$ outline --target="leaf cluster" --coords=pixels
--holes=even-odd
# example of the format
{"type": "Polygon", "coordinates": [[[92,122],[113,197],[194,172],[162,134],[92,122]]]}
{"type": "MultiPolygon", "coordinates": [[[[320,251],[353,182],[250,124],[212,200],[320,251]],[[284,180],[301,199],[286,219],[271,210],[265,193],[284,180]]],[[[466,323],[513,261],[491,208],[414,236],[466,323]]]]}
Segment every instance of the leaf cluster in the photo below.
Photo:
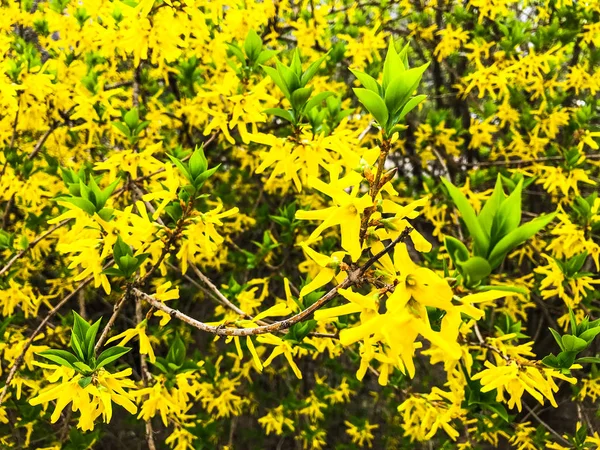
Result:
{"type": "Polygon", "coordinates": [[[93,381],[93,376],[96,371],[115,361],[132,349],[125,347],[115,346],[105,350],[96,358],[94,349],[96,342],[96,336],[102,319],[100,319],[91,325],[77,313],[73,311],[74,322],[71,332],[70,346],[73,352],[57,349],[51,349],[38,352],[37,354],[57,364],[74,370],[84,376],[79,381],[79,385],[84,388],[93,381]]]}

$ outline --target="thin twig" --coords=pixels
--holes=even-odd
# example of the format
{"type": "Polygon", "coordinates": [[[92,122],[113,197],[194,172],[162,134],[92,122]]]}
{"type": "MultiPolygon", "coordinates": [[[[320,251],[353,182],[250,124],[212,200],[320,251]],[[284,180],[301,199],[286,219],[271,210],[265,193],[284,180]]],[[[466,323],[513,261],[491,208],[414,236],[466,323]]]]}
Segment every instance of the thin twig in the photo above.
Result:
{"type": "MultiPolygon", "coordinates": [[[[502,161],[496,161],[476,162],[463,164],[467,167],[482,167],[497,166],[520,165],[529,165],[534,164],[538,162],[551,161],[561,161],[565,159],[565,156],[552,156],[548,157],[543,157],[531,159],[525,159],[502,161]]],[[[584,154],[585,158],[592,160],[600,159],[600,154],[584,154]]]]}
{"type": "Polygon", "coordinates": [[[128,292],[126,292],[119,300],[114,306],[112,314],[104,328],[95,346],[95,352],[97,353],[100,349],[106,340],[111,329],[126,301],[128,296],[128,292]]]}
{"type": "MultiPolygon", "coordinates": [[[[147,387],[148,383],[152,376],[149,371],[148,366],[145,355],[140,353],[140,361],[142,380],[144,387],[147,387]]],[[[145,421],[145,425],[146,439],[149,450],[157,450],[154,442],[153,429],[150,417],[145,421]]],[[[139,325],[143,320],[142,307],[141,300],[137,296],[136,298],[135,313],[136,317],[136,321],[139,325]]],[[[146,401],[146,396],[142,397],[142,401],[146,401]]]]}
{"type": "Polygon", "coordinates": [[[556,431],[540,418],[527,404],[523,403],[524,406],[535,419],[558,440],[562,442],[562,443],[566,445],[571,446],[571,443],[568,441],[556,431]]]}
{"type": "Polygon", "coordinates": [[[41,137],[36,144],[32,152],[28,155],[27,159],[32,160],[37,154],[41,149],[43,145],[48,138],[51,134],[58,126],[56,125],[52,125],[41,137]]]}
{"type": "Polygon", "coordinates": [[[41,241],[58,229],[68,223],[72,219],[66,219],[43,233],[36,238],[32,241],[23,249],[13,256],[1,270],[0,268],[0,276],[7,272],[14,263],[26,253],[34,247],[41,241]]]}
{"type": "Polygon", "coordinates": [[[196,275],[214,294],[220,301],[223,305],[229,308],[241,316],[249,319],[253,318],[234,304],[223,295],[217,287],[213,284],[211,280],[200,271],[196,265],[192,264],[190,266],[196,275]]]}

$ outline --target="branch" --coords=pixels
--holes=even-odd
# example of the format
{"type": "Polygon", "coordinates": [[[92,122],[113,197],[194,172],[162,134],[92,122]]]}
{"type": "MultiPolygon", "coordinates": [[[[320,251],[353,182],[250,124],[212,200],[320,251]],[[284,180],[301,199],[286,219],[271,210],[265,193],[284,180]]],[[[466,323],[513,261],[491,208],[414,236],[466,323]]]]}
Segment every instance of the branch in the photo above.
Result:
{"type": "Polygon", "coordinates": [[[362,266],[358,268],[347,272],[347,278],[324,295],[312,305],[292,317],[271,324],[248,328],[229,328],[222,326],[216,326],[201,322],[174,309],[157,300],[153,297],[134,287],[133,292],[138,296],[145,300],[152,306],[196,328],[209,333],[221,336],[246,336],[272,333],[289,328],[298,323],[304,320],[314,312],[322,307],[337,296],[339,289],[344,289],[354,285],[362,281],[363,276],[371,266],[385,254],[392,250],[398,243],[406,239],[413,228],[408,227],[402,233],[382,250],[372,257],[362,266]]]}
{"type": "Polygon", "coordinates": [[[112,328],[129,294],[128,290],[118,301],[113,308],[113,312],[107,323],[104,328],[96,344],[94,349],[97,354],[106,340],[110,331],[112,328]]]}
{"type": "MultiPolygon", "coordinates": [[[[494,161],[478,162],[463,164],[467,167],[481,167],[498,166],[521,165],[529,165],[534,164],[538,162],[551,161],[561,161],[565,159],[564,156],[551,156],[549,157],[543,157],[531,159],[525,159],[502,161],[494,161]]],[[[585,158],[592,160],[600,159],[600,154],[584,154],[585,158]]]]}
{"type": "Polygon", "coordinates": [[[252,318],[250,315],[242,310],[225,297],[220,291],[212,282],[211,280],[200,271],[196,265],[192,264],[190,266],[195,273],[198,277],[214,294],[218,299],[220,303],[229,308],[241,316],[247,318],[251,320],[252,318]]]}
{"type": "Polygon", "coordinates": [[[23,249],[13,256],[1,270],[0,268],[0,277],[9,270],[12,265],[26,253],[34,247],[41,241],[58,229],[68,223],[72,219],[66,219],[43,233],[29,243],[25,249],[23,249]]]}
{"type": "Polygon", "coordinates": [[[572,444],[568,441],[556,431],[545,422],[525,403],[523,403],[525,407],[534,418],[547,430],[558,440],[564,444],[569,446],[572,444]]]}
{"type": "Polygon", "coordinates": [[[27,159],[32,160],[37,154],[41,149],[43,145],[48,138],[51,134],[60,125],[54,124],[42,135],[36,144],[32,152],[28,155],[27,159]]]}
{"type": "MultiPolygon", "coordinates": [[[[145,355],[140,353],[140,361],[142,381],[145,388],[148,386],[148,382],[152,376],[149,371],[148,366],[145,355]]],[[[146,437],[147,443],[149,450],[156,450],[156,448],[153,435],[154,433],[152,425],[151,418],[148,418],[145,422],[145,427],[146,437]]],[[[136,296],[136,302],[135,309],[136,321],[138,325],[143,321],[142,306],[140,298],[136,296]]],[[[145,394],[142,399],[142,401],[148,400],[145,394]]]]}

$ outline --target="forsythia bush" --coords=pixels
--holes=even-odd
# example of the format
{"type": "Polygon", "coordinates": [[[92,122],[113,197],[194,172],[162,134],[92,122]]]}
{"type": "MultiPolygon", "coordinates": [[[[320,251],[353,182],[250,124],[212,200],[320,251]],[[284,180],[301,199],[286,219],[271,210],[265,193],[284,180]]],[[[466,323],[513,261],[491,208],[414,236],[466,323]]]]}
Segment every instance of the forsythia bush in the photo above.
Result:
{"type": "Polygon", "coordinates": [[[600,1],[592,0],[211,1],[207,0],[0,0],[0,448],[72,449],[165,448],[178,449],[587,449],[600,447],[598,347],[593,339],[600,333],[600,184],[600,1]]]}

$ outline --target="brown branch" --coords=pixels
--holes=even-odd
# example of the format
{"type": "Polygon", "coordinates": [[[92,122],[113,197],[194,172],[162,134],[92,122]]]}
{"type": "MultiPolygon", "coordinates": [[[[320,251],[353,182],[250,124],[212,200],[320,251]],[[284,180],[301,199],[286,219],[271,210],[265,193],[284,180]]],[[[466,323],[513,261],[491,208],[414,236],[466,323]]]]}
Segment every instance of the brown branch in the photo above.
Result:
{"type": "Polygon", "coordinates": [[[115,89],[122,87],[128,87],[132,85],[134,81],[130,80],[125,80],[127,81],[121,81],[109,84],[107,82],[104,86],[104,91],[115,89]]]}
{"type": "Polygon", "coordinates": [[[220,291],[212,282],[209,278],[200,271],[196,265],[192,264],[190,266],[196,275],[209,289],[219,300],[221,304],[227,307],[243,317],[251,320],[252,316],[242,310],[225,297],[220,291]]]}
{"type": "MultiPolygon", "coordinates": [[[[560,161],[565,159],[564,156],[552,156],[548,157],[543,157],[531,159],[525,159],[502,161],[493,161],[479,162],[469,163],[463,164],[467,167],[485,167],[496,166],[519,165],[529,165],[534,164],[538,162],[551,161],[560,161]]],[[[585,158],[592,160],[600,159],[600,154],[584,154],[585,158]]]]}
{"type": "Polygon", "coordinates": [[[336,297],[339,289],[344,289],[354,285],[362,281],[363,276],[372,265],[385,254],[392,250],[398,243],[406,239],[412,229],[407,227],[402,233],[380,252],[373,256],[362,266],[358,268],[347,272],[347,278],[324,295],[312,305],[292,317],[271,324],[259,326],[252,328],[229,328],[222,326],[213,326],[197,320],[184,314],[177,310],[171,308],[147,294],[137,288],[133,288],[133,292],[145,300],[152,306],[196,328],[209,333],[221,336],[245,336],[272,333],[287,329],[296,324],[306,319],[315,311],[319,309],[336,297]]]}
{"type": "MultiPolygon", "coordinates": [[[[390,144],[388,140],[384,140],[381,144],[380,154],[377,167],[377,171],[374,178],[368,178],[368,180],[370,185],[369,194],[374,202],[377,195],[385,183],[381,183],[382,176],[385,169],[385,163],[390,150],[390,144]]],[[[370,218],[376,210],[375,205],[365,209],[361,222],[360,232],[359,234],[360,246],[362,247],[369,225],[370,218]]]]}
{"type": "Polygon", "coordinates": [[[572,444],[568,441],[539,417],[526,403],[522,403],[525,407],[534,418],[548,431],[558,440],[564,444],[570,446],[572,444]]]}
{"type": "Polygon", "coordinates": [[[29,243],[25,249],[23,249],[13,256],[1,270],[0,268],[0,276],[7,272],[14,263],[19,259],[26,253],[34,247],[41,241],[58,229],[68,223],[72,219],[66,219],[43,233],[29,243]]]}
{"type": "Polygon", "coordinates": [[[28,160],[32,160],[37,154],[41,149],[44,144],[48,138],[57,127],[58,129],[58,125],[55,124],[50,127],[40,138],[36,144],[33,150],[27,157],[28,160]]]}
{"type": "MultiPolygon", "coordinates": [[[[148,383],[152,376],[149,370],[145,355],[140,353],[140,360],[141,372],[142,380],[144,387],[147,387],[148,383]]],[[[145,426],[146,438],[149,450],[156,450],[153,434],[153,429],[150,417],[145,422],[145,426]]],[[[142,307],[141,300],[136,296],[136,305],[135,309],[136,321],[139,325],[143,320],[142,307]]],[[[146,400],[147,396],[145,396],[141,399],[144,401],[146,400]]]]}
{"type": "Polygon", "coordinates": [[[97,353],[104,343],[108,336],[108,334],[112,328],[126,301],[131,294],[133,286],[142,286],[145,282],[163,262],[166,257],[170,252],[171,247],[175,242],[183,228],[188,215],[192,206],[192,201],[189,201],[186,205],[182,216],[178,221],[175,228],[167,240],[157,261],[145,275],[137,279],[131,284],[127,286],[127,291],[115,305],[113,309],[113,312],[102,332],[100,337],[95,346],[95,350],[97,353]]]}
{"type": "Polygon", "coordinates": [[[96,353],[98,352],[106,340],[110,331],[114,324],[130,293],[128,290],[119,300],[113,307],[113,312],[107,323],[104,328],[96,344],[94,349],[96,353]]]}

